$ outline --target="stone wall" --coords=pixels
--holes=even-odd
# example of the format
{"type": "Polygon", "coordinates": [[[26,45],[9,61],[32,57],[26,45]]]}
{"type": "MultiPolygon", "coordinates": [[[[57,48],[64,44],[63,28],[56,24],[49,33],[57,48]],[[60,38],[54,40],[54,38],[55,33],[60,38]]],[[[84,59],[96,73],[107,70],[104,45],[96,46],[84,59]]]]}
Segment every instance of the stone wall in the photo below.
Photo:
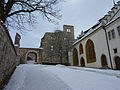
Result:
{"type": "Polygon", "coordinates": [[[0,23],[0,90],[1,90],[1,89],[10,76],[11,74],[14,70],[16,66],[16,60],[17,54],[14,46],[8,31],[4,24],[1,22],[0,23]]]}
{"type": "Polygon", "coordinates": [[[57,30],[54,32],[46,32],[44,36],[41,40],[41,46],[39,47],[43,48],[42,53],[42,63],[45,64],[60,64],[58,63],[63,64],[68,64],[68,50],[69,48],[72,44],[74,40],[74,26],[64,25],[63,27],[63,31],[59,30],[57,30]]]}
{"type": "Polygon", "coordinates": [[[42,61],[41,56],[41,49],[39,48],[19,48],[20,52],[20,63],[22,64],[26,64],[27,63],[27,59],[29,54],[32,53],[36,55],[36,59],[38,60],[35,60],[37,64],[41,64],[41,59],[42,61]]]}

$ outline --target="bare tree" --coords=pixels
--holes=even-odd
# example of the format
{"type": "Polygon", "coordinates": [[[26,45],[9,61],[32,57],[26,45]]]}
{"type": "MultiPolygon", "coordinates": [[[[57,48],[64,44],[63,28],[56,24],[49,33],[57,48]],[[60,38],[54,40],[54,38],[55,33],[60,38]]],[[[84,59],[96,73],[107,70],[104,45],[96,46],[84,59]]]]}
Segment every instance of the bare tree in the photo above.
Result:
{"type": "Polygon", "coordinates": [[[60,11],[57,7],[56,9],[56,4],[57,4],[62,0],[0,0],[0,19],[10,27],[17,28],[19,30],[24,30],[26,26],[30,24],[31,25],[36,22],[36,15],[42,15],[48,19],[48,21],[52,21],[53,22],[55,18],[59,19],[61,16],[59,12],[60,11]]]}

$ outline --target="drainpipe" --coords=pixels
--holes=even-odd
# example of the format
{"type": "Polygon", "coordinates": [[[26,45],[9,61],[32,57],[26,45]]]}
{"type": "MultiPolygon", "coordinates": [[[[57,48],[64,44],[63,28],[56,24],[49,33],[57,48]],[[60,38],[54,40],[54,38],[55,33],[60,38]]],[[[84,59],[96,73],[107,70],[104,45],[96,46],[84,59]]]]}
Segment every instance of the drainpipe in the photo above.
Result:
{"type": "Polygon", "coordinates": [[[107,33],[105,27],[101,27],[104,29],[105,33],[105,35],[107,43],[108,52],[110,60],[111,68],[112,70],[113,68],[111,56],[109,44],[107,36],[107,33]]]}

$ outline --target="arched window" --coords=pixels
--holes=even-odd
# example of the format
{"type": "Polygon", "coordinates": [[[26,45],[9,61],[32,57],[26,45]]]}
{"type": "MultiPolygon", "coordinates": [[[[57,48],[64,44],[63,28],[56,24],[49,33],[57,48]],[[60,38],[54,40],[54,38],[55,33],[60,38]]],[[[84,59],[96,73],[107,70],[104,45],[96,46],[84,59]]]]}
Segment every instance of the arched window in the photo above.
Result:
{"type": "Polygon", "coordinates": [[[102,55],[101,58],[101,63],[102,67],[104,67],[108,65],[106,56],[104,55],[102,55]]]}
{"type": "Polygon", "coordinates": [[[76,48],[74,48],[73,51],[73,65],[76,66],[78,65],[78,52],[76,48]]]}
{"type": "Polygon", "coordinates": [[[86,45],[86,53],[87,63],[97,62],[96,61],[96,56],[95,51],[94,44],[92,40],[88,39],[86,45]]]}
{"type": "Polygon", "coordinates": [[[85,67],[85,62],[83,56],[80,60],[81,67],[85,67]]]}
{"type": "Polygon", "coordinates": [[[80,55],[83,54],[83,46],[80,42],[79,49],[80,55]]]}

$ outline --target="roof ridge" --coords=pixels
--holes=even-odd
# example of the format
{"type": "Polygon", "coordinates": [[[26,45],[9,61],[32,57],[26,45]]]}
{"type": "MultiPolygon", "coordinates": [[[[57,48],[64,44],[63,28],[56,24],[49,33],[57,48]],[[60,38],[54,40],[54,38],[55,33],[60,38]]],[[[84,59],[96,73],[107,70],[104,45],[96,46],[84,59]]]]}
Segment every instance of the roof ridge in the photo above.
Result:
{"type": "Polygon", "coordinates": [[[112,19],[117,13],[120,9],[120,1],[118,1],[117,4],[116,4],[112,7],[110,11],[107,11],[109,12],[105,15],[103,15],[105,16],[98,21],[104,26],[110,21],[112,20],[112,19]]]}

